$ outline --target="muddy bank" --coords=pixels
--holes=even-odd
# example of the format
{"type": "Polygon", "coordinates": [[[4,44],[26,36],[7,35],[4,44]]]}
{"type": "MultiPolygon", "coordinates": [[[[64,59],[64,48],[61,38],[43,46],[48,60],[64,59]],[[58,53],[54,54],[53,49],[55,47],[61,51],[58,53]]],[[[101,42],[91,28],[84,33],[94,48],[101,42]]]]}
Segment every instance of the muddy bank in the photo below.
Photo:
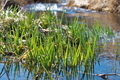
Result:
{"type": "Polygon", "coordinates": [[[69,0],[68,3],[67,7],[68,6],[74,6],[81,7],[93,10],[102,11],[111,12],[116,13],[120,13],[120,0],[69,0]]]}

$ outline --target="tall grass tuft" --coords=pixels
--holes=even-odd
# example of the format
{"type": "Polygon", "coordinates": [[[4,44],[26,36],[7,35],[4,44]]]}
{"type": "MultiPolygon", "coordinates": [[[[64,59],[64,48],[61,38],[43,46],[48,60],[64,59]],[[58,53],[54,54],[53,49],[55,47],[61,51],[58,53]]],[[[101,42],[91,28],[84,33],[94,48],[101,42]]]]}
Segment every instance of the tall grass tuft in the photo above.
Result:
{"type": "Polygon", "coordinates": [[[4,12],[0,12],[0,29],[0,50],[2,54],[7,55],[5,54],[11,52],[23,63],[28,65],[26,66],[31,66],[31,67],[35,74],[40,73],[41,68],[42,69],[47,73],[49,73],[48,70],[54,67],[60,66],[65,67],[74,67],[78,65],[86,67],[85,68],[85,70],[90,71],[91,67],[92,66],[93,66],[95,61],[99,46],[98,47],[98,42],[102,34],[111,35],[113,35],[113,31],[106,27],[102,27],[98,24],[94,24],[93,26],[89,26],[84,23],[79,24],[79,22],[76,18],[71,24],[67,25],[62,25],[62,20],[57,18],[59,17],[53,15],[51,12],[40,12],[38,16],[36,16],[36,13],[27,13],[19,12],[19,13],[8,11],[2,11],[4,12]]]}

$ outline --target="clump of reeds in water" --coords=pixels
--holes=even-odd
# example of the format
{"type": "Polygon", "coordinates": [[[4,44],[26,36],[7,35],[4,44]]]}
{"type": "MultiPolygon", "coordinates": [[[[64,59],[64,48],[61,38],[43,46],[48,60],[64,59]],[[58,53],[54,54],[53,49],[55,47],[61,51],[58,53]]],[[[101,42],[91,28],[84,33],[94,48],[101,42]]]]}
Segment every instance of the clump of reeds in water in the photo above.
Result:
{"type": "Polygon", "coordinates": [[[47,71],[47,68],[49,68],[57,66],[70,67],[80,65],[89,67],[94,64],[98,50],[99,47],[97,42],[102,34],[111,35],[113,34],[112,30],[106,27],[102,27],[98,24],[94,24],[93,26],[89,26],[84,23],[79,24],[77,18],[70,24],[62,25],[62,20],[57,18],[57,16],[55,16],[50,12],[42,12],[38,14],[40,15],[34,16],[37,14],[33,13],[14,12],[8,11],[2,11],[4,12],[0,12],[0,50],[3,55],[5,55],[10,52],[14,54],[17,58],[28,66],[31,66],[35,68],[34,70],[39,72],[39,69],[43,69],[43,70],[47,71]]]}

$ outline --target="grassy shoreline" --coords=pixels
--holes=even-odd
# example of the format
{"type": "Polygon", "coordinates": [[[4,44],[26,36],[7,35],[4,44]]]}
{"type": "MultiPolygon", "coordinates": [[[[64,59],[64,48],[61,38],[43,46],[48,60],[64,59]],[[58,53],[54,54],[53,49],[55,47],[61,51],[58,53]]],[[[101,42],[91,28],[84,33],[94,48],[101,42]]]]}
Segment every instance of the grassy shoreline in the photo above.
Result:
{"type": "Polygon", "coordinates": [[[2,56],[4,55],[8,56],[8,55],[16,57],[20,62],[24,64],[25,67],[29,67],[32,68],[27,70],[29,70],[35,74],[39,74],[41,69],[47,73],[49,74],[49,69],[60,66],[65,67],[74,67],[78,65],[85,67],[85,71],[89,72],[90,71],[91,71],[95,61],[97,60],[96,57],[99,49],[98,42],[100,40],[100,36],[103,34],[110,36],[114,34],[112,30],[110,28],[106,27],[101,27],[100,24],[96,23],[92,26],[90,26],[86,25],[83,21],[80,25],[77,18],[72,22],[68,24],[63,25],[62,23],[62,19],[58,19],[58,17],[48,11],[39,13],[39,16],[34,16],[37,14],[33,13],[16,12],[14,11],[7,10],[5,11],[1,11],[0,14],[0,49],[2,56]]]}

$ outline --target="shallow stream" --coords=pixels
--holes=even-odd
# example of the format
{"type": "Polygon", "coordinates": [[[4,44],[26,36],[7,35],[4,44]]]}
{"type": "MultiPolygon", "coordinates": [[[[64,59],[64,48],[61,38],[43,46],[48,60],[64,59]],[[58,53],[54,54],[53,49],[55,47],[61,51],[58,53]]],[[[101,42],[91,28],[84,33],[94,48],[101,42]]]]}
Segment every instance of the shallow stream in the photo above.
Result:
{"type": "MultiPolygon", "coordinates": [[[[87,73],[83,70],[86,70],[80,66],[76,66],[78,67],[72,69],[70,68],[65,69],[60,67],[55,69],[51,69],[51,76],[55,77],[54,78],[54,80],[120,80],[120,43],[120,16],[119,14],[115,14],[103,12],[99,12],[85,9],[81,8],[71,7],[65,7],[66,3],[54,4],[50,4],[52,3],[46,4],[38,3],[36,4],[28,5],[24,6],[24,10],[31,12],[34,11],[35,12],[41,11],[50,10],[55,13],[54,14],[58,16],[62,14],[64,11],[66,17],[69,19],[75,18],[76,17],[80,18],[80,22],[83,21],[85,21],[86,24],[90,25],[94,23],[95,22],[101,22],[99,23],[103,26],[111,27],[116,33],[114,37],[108,38],[110,37],[103,36],[103,42],[101,39],[101,44],[104,43],[106,43],[106,46],[104,50],[101,50],[101,51],[98,56],[99,60],[97,62],[93,63],[93,71],[91,71],[92,74],[87,73]],[[95,75],[98,74],[110,74],[112,75],[108,75],[103,78],[99,75],[95,75]],[[89,77],[85,76],[88,75],[89,77]],[[47,9],[46,7],[47,5],[47,9]],[[84,75],[85,74],[87,75],[84,75]]],[[[32,74],[29,74],[29,71],[24,68],[21,64],[22,63],[15,63],[12,65],[10,66],[12,67],[9,73],[6,70],[6,68],[4,68],[4,63],[2,62],[0,62],[0,71],[1,71],[0,75],[0,80],[12,80],[14,79],[19,80],[33,80],[32,78],[32,74]],[[30,76],[29,77],[28,79],[27,79],[28,75],[30,76]],[[3,73],[2,71],[3,68],[3,73]]],[[[45,77],[46,73],[44,73],[38,76],[41,76],[40,80],[45,80],[45,77]]]]}

